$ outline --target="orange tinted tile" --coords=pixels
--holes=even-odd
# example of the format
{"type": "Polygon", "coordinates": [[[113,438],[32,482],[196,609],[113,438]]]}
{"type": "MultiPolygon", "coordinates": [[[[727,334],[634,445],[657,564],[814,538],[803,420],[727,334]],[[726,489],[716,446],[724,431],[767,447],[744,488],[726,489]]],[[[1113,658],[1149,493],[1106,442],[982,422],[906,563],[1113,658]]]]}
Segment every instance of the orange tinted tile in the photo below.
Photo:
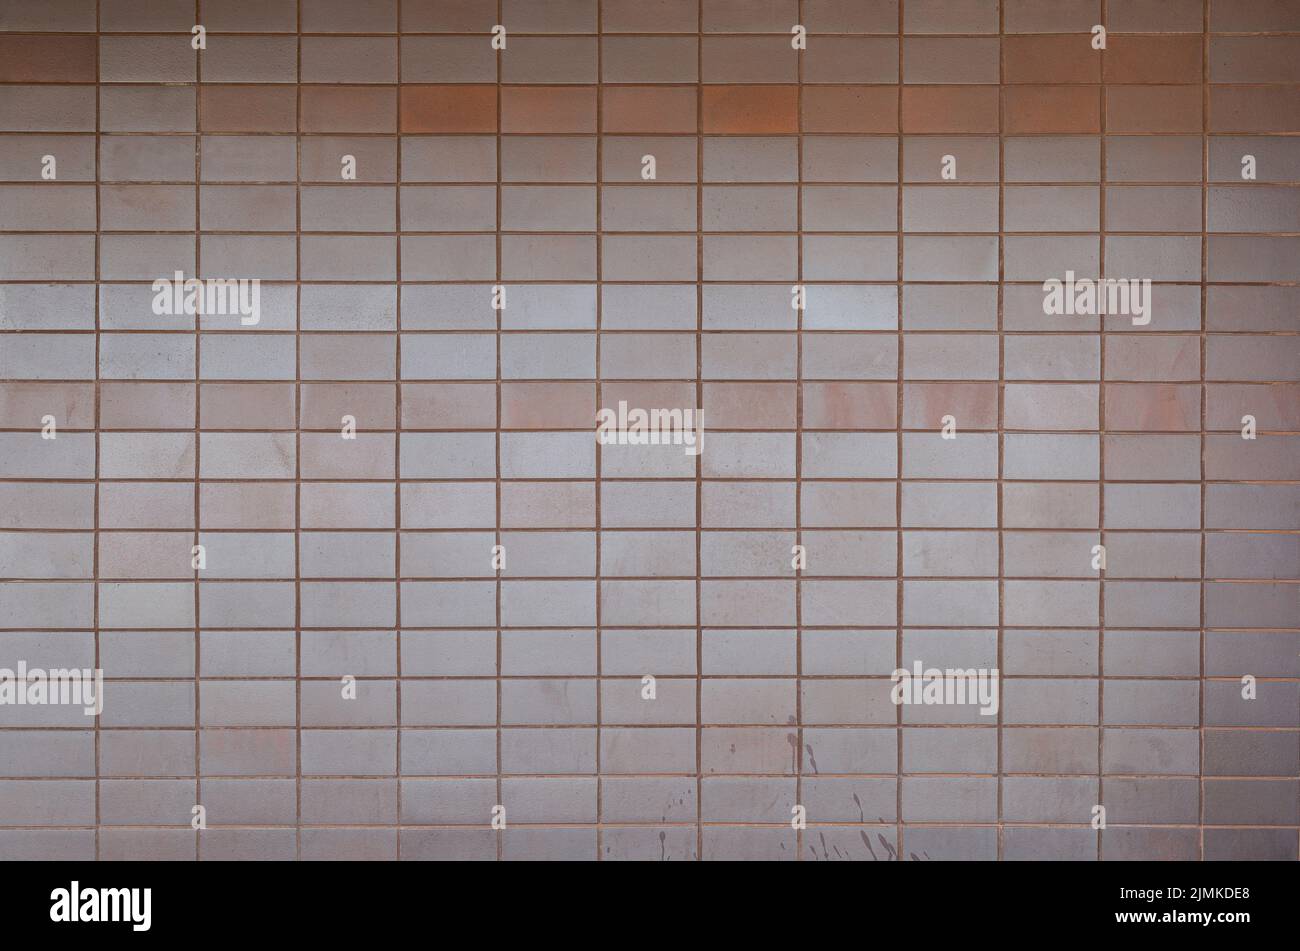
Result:
{"type": "Polygon", "coordinates": [[[368,86],[303,86],[302,91],[302,132],[396,132],[396,94],[392,88],[368,86]]]}
{"type": "Polygon", "coordinates": [[[51,82],[95,82],[97,78],[97,40],[95,36],[61,36],[38,34],[0,35],[0,82],[34,83],[51,82]]]}
{"type": "Polygon", "coordinates": [[[998,111],[997,86],[904,86],[902,93],[902,129],[908,133],[929,133],[998,132],[998,111]]]}
{"type": "Polygon", "coordinates": [[[599,389],[599,407],[616,408],[621,400],[631,407],[693,408],[699,404],[695,383],[675,381],[612,381],[601,383],[599,389]]]}
{"type": "Polygon", "coordinates": [[[960,425],[968,429],[997,429],[999,392],[997,383],[969,382],[909,382],[904,385],[903,404],[903,424],[905,428],[940,429],[943,417],[950,414],[956,416],[960,425]]]}
{"type": "Polygon", "coordinates": [[[555,133],[592,133],[596,131],[597,100],[595,86],[515,86],[501,88],[502,132],[555,133]]]}
{"type": "Polygon", "coordinates": [[[623,87],[611,86],[604,89],[602,102],[603,118],[603,131],[610,133],[695,133],[697,129],[697,93],[695,87],[623,87]]]}
{"type": "Polygon", "coordinates": [[[1168,132],[1200,132],[1202,128],[1202,86],[1121,86],[1107,88],[1107,131],[1112,133],[1131,132],[1143,133],[1168,132]]]}
{"type": "Polygon", "coordinates": [[[795,384],[791,382],[765,383],[706,383],[704,387],[704,403],[707,425],[716,429],[737,430],[765,429],[795,429],[797,424],[797,404],[795,384]]]}
{"type": "Polygon", "coordinates": [[[1100,131],[1100,94],[1098,86],[1023,86],[1003,88],[1003,113],[1004,131],[1008,134],[1037,133],[1096,133],[1100,131]]]}
{"type": "Polygon", "coordinates": [[[1200,35],[1166,35],[1162,36],[1124,35],[1110,38],[1104,57],[1104,81],[1108,83],[1200,83],[1202,74],[1202,39],[1200,35]]]}
{"type": "Polygon", "coordinates": [[[1200,386],[1195,384],[1109,383],[1105,387],[1105,412],[1106,428],[1114,430],[1163,431],[1196,431],[1200,424],[1200,386]]]}
{"type": "Polygon", "coordinates": [[[200,129],[207,132],[295,132],[297,124],[297,88],[289,86],[206,85],[199,88],[200,129]]]}
{"type": "Polygon", "coordinates": [[[1021,35],[1004,37],[1002,44],[1004,81],[1008,83],[1037,83],[1041,84],[1094,83],[1100,80],[1102,52],[1092,49],[1089,34],[1069,34],[1065,35],[1021,35]]]}
{"type": "Polygon", "coordinates": [[[823,382],[819,383],[804,383],[803,424],[804,429],[840,430],[845,429],[885,429],[896,427],[897,405],[897,383],[823,382]]]}
{"type": "Polygon", "coordinates": [[[400,100],[400,128],[402,132],[474,133],[496,132],[496,87],[489,85],[409,85],[401,87],[400,100]]]}
{"type": "Polygon", "coordinates": [[[868,133],[873,132],[894,133],[898,132],[898,86],[805,86],[803,90],[803,131],[808,132],[845,132],[868,133]]]}
{"type": "Polygon", "coordinates": [[[557,429],[581,429],[594,426],[596,410],[596,385],[592,382],[507,382],[502,384],[501,397],[502,429],[540,430],[557,429]]]}
{"type": "Polygon", "coordinates": [[[707,86],[703,93],[703,128],[706,133],[769,134],[793,133],[798,131],[798,88],[794,86],[765,86],[707,86]]]}

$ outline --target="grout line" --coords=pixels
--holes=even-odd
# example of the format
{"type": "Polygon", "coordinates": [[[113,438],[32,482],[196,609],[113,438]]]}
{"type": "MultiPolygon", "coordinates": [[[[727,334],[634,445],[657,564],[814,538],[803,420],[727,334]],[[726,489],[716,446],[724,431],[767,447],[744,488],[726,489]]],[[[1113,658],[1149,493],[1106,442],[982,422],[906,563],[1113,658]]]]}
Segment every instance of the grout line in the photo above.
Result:
{"type": "MultiPolygon", "coordinates": [[[[295,136],[295,269],[296,273],[294,346],[295,370],[294,393],[295,406],[294,551],[295,593],[294,616],[295,716],[294,748],[295,767],[295,860],[302,861],[302,831],[303,827],[302,796],[303,777],[302,760],[303,730],[302,703],[302,686],[304,681],[302,669],[303,628],[302,617],[302,439],[303,426],[302,405],[302,264],[302,137],[295,136]]],[[[295,79],[300,79],[302,72],[302,4],[295,4],[297,34],[295,41],[295,79]]],[[[295,100],[295,128],[302,130],[302,90],[298,85],[295,100]]]]}
{"type": "MultiPolygon", "coordinates": [[[[403,547],[402,516],[401,444],[405,423],[403,412],[404,370],[402,360],[402,298],[400,287],[395,287],[396,328],[395,341],[395,395],[394,424],[396,431],[394,439],[394,587],[396,674],[395,695],[396,709],[395,764],[396,806],[396,858],[402,861],[402,831],[404,818],[402,744],[404,722],[402,704],[403,671],[402,666],[402,553],[403,547]]],[[[395,276],[400,286],[402,271],[402,234],[406,227],[402,215],[402,143],[399,125],[393,136],[395,164],[394,206],[397,235],[395,251],[395,276]]],[[[401,42],[399,38],[396,53],[396,66],[399,83],[402,77],[401,42]]],[[[396,17],[400,29],[402,18],[402,0],[396,0],[396,17]]],[[[398,123],[400,119],[400,89],[398,123]]]]}
{"type": "MultiPolygon", "coordinates": [[[[998,251],[997,322],[999,350],[998,405],[998,465],[995,504],[998,550],[998,620],[997,649],[999,678],[1005,677],[1005,487],[1005,395],[1006,377],[1005,354],[1005,182],[1005,106],[1003,93],[1006,70],[1006,50],[1005,7],[999,3],[998,67],[999,85],[998,110],[998,200],[999,228],[998,251]]],[[[1002,861],[1005,855],[1004,790],[1005,767],[1004,753],[1004,706],[999,702],[997,726],[996,770],[997,774],[996,805],[997,830],[996,859],[1002,861]]]]}
{"type": "MultiPolygon", "coordinates": [[[[896,630],[895,657],[896,669],[904,669],[905,589],[904,583],[903,510],[904,466],[903,449],[906,412],[905,398],[904,251],[905,246],[904,203],[906,139],[904,134],[905,22],[905,0],[898,0],[898,67],[895,121],[896,133],[896,269],[896,390],[895,423],[895,551],[897,576],[895,598],[896,630]]],[[[895,845],[899,859],[904,854],[903,833],[904,718],[902,705],[895,704],[896,727],[895,738],[895,845]]]]}
{"type": "MultiPolygon", "coordinates": [[[[202,689],[202,615],[200,570],[194,566],[192,573],[194,628],[194,803],[202,807],[202,689]]],[[[201,362],[203,319],[196,314],[194,324],[194,361],[195,385],[193,506],[194,510],[194,546],[202,546],[201,511],[202,409],[201,362]]],[[[198,93],[202,75],[201,51],[191,50],[195,66],[194,207],[194,276],[199,279],[203,274],[201,229],[202,225],[202,155],[200,134],[202,127],[202,98],[198,93]]],[[[202,860],[202,827],[194,829],[194,861],[202,860]]],[[[201,0],[194,0],[195,24],[202,24],[201,0]]]]}
{"type": "MultiPolygon", "coordinates": [[[[1104,808],[1104,742],[1106,727],[1104,700],[1106,623],[1105,600],[1106,570],[1104,566],[1097,572],[1098,645],[1097,724],[1097,776],[1096,801],[1104,808]]],[[[1098,523],[1097,538],[1104,551],[1107,538],[1105,527],[1105,456],[1107,435],[1106,400],[1107,376],[1105,315],[1098,318],[1098,348],[1099,352],[1098,377],[1098,523]]],[[[1108,150],[1107,130],[1108,104],[1106,88],[1103,84],[1099,92],[1099,195],[1098,222],[1099,275],[1106,278],[1108,150]]],[[[1103,829],[1096,829],[1096,860],[1101,861],[1103,857],[1103,829]]],[[[1099,53],[1100,59],[1099,74],[1104,83],[1107,51],[1104,47],[1099,53]]],[[[1104,26],[1108,20],[1108,0],[1101,0],[1101,22],[1104,26]]]]}
{"type": "MultiPolygon", "coordinates": [[[[501,572],[494,572],[496,644],[495,669],[496,679],[496,803],[504,807],[503,732],[503,640],[501,572]]],[[[503,256],[502,180],[503,176],[502,137],[504,122],[502,102],[503,51],[494,51],[496,78],[495,154],[496,162],[495,204],[496,216],[496,283],[504,287],[503,256]]],[[[502,465],[501,444],[502,406],[502,367],[501,352],[503,319],[501,310],[496,310],[495,371],[495,499],[495,545],[502,544],[502,465]]],[[[505,828],[495,832],[497,862],[503,861],[505,828]]],[[[503,8],[504,0],[497,0],[497,24],[504,23],[503,8]]]]}

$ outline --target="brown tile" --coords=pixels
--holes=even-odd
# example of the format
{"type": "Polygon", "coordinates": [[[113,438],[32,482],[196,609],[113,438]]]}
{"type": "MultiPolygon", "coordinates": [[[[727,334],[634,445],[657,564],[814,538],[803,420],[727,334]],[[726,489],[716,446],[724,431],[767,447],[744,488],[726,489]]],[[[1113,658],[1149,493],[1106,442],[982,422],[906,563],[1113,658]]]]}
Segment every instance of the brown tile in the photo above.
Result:
{"type": "Polygon", "coordinates": [[[406,0],[401,5],[400,30],[404,32],[476,32],[487,33],[498,20],[496,3],[484,3],[480,0],[406,0]]]}
{"type": "Polygon", "coordinates": [[[697,131],[697,93],[695,87],[637,87],[611,86],[603,90],[603,131],[607,133],[693,133],[697,131]]]}
{"type": "Polygon", "coordinates": [[[1136,36],[1131,35],[1119,35],[1110,38],[1103,58],[1105,83],[1200,83],[1202,71],[1202,38],[1197,35],[1136,36]]]}
{"type": "Polygon", "coordinates": [[[841,132],[864,133],[898,133],[899,94],[897,86],[804,86],[802,103],[803,131],[807,133],[828,133],[841,132]]]}
{"type": "Polygon", "coordinates": [[[903,133],[973,133],[998,131],[998,111],[997,88],[990,86],[909,86],[903,88],[901,103],[903,133]]]}
{"type": "Polygon", "coordinates": [[[1106,124],[1108,133],[1200,132],[1202,128],[1202,86],[1133,86],[1107,87],[1106,124]]]}
{"type": "Polygon", "coordinates": [[[999,0],[912,0],[902,3],[904,32],[910,34],[941,33],[997,33],[999,26],[999,0]]]}
{"type": "MultiPolygon", "coordinates": [[[[998,83],[1001,44],[996,37],[943,37],[907,36],[903,43],[904,81],[908,83],[927,84],[998,83]]],[[[872,42],[891,44],[893,39],[880,39],[872,42]]],[[[891,81],[892,77],[875,81],[891,81]]],[[[894,65],[892,58],[886,65],[894,65]]]]}
{"type": "Polygon", "coordinates": [[[1003,89],[1004,132],[1008,134],[1041,133],[1096,133],[1100,131],[1100,96],[1098,87],[1086,86],[1023,86],[1003,89]]]}
{"type": "Polygon", "coordinates": [[[41,429],[43,416],[54,415],[58,429],[93,429],[95,425],[95,402],[94,383],[60,383],[17,381],[0,381],[0,428],[33,431],[41,429]]]}
{"type": "Polygon", "coordinates": [[[736,430],[765,429],[795,429],[797,425],[797,403],[795,383],[705,383],[703,404],[707,428],[736,430]]]}
{"type": "Polygon", "coordinates": [[[405,85],[400,90],[400,130],[404,133],[491,133],[496,131],[496,87],[488,85],[405,85]]]}
{"type": "Polygon", "coordinates": [[[1300,31],[1300,8],[1288,0],[1233,0],[1226,2],[1221,1],[1210,3],[1210,29],[1214,32],[1235,32],[1300,31]]]}
{"type": "Polygon", "coordinates": [[[359,132],[392,133],[397,131],[396,96],[394,89],[363,86],[302,86],[302,132],[359,132]]]}
{"type": "Polygon", "coordinates": [[[1022,35],[1005,37],[1002,41],[1004,82],[1010,83],[1062,84],[1067,83],[1094,83],[1100,81],[1102,53],[1092,48],[1089,34],[1067,34],[1063,35],[1022,35]]]}
{"type": "Polygon", "coordinates": [[[780,32],[788,29],[798,16],[798,0],[714,0],[701,0],[703,31],[708,32],[780,32]]]}
{"type": "MultiPolygon", "coordinates": [[[[339,431],[343,415],[351,415],[356,418],[359,431],[370,431],[394,428],[396,417],[397,387],[391,383],[303,383],[300,387],[301,418],[299,423],[303,429],[339,431]]],[[[406,412],[406,391],[403,390],[403,411],[406,412]]]]}
{"type": "Polygon", "coordinates": [[[798,132],[798,88],[794,86],[717,86],[705,88],[703,94],[703,128],[705,133],[768,134],[793,133],[798,132]]]}
{"type": "MultiPolygon", "coordinates": [[[[615,381],[601,383],[599,387],[599,406],[616,408],[621,400],[631,407],[689,408],[697,406],[696,384],[688,382],[653,381],[615,381]]],[[[711,424],[706,421],[706,428],[711,424]]]]}
{"type": "Polygon", "coordinates": [[[297,91],[294,87],[276,86],[251,87],[240,85],[210,85],[199,88],[199,109],[201,130],[205,132],[295,132],[297,124],[297,91]]]}
{"type": "Polygon", "coordinates": [[[40,34],[0,35],[0,82],[36,83],[57,82],[95,82],[97,78],[96,40],[95,36],[60,36],[40,34]]]}
{"type": "Polygon", "coordinates": [[[1108,28],[1112,31],[1111,44],[1114,39],[1113,32],[1180,32],[1201,33],[1203,29],[1204,0],[1109,0],[1106,20],[1108,28]]]}
{"type": "MultiPolygon", "coordinates": [[[[820,37],[817,42],[817,58],[804,61],[803,83],[896,83],[898,79],[898,45],[896,39],[883,37],[841,37],[820,37]]],[[[957,57],[959,70],[964,76],[951,81],[969,81],[966,76],[981,69],[988,61],[995,76],[996,69],[996,51],[990,55],[968,55],[957,57]]],[[[995,43],[990,40],[981,40],[977,43],[995,43]]]]}
{"type": "Polygon", "coordinates": [[[957,418],[959,428],[981,430],[996,429],[998,425],[998,386],[995,382],[938,383],[905,383],[903,393],[903,427],[908,428],[936,430],[942,427],[942,416],[951,415],[957,418]]]}
{"type": "Polygon", "coordinates": [[[803,383],[803,428],[816,430],[875,429],[892,429],[896,427],[898,386],[893,383],[838,382],[803,383]]]}
{"type": "Polygon", "coordinates": [[[632,33],[679,32],[694,33],[699,29],[699,0],[659,0],[649,5],[642,0],[601,0],[601,28],[606,33],[632,33]]]}
{"type": "Polygon", "coordinates": [[[191,383],[146,383],[131,381],[103,381],[100,385],[100,426],[106,429],[188,429],[194,426],[196,403],[195,386],[191,383]]]}
{"type": "Polygon", "coordinates": [[[591,133],[595,131],[597,104],[595,87],[589,86],[517,86],[501,88],[501,132],[554,133],[591,133]]]}
{"type": "MultiPolygon", "coordinates": [[[[403,383],[402,388],[401,425],[404,430],[439,429],[493,429],[496,424],[497,385],[491,383],[403,383]]],[[[308,414],[304,402],[304,417],[308,414]]]]}
{"type": "Polygon", "coordinates": [[[567,382],[504,382],[501,388],[501,425],[502,429],[533,430],[576,429],[595,428],[596,386],[593,382],[567,382]]]}
{"type": "Polygon", "coordinates": [[[1198,431],[1200,427],[1200,384],[1108,383],[1105,387],[1105,425],[1108,430],[1121,431],[1198,431]]]}
{"type": "Polygon", "coordinates": [[[1100,22],[1101,0],[1052,0],[1048,3],[1041,0],[1002,0],[1003,29],[1008,33],[1022,33],[1085,32],[1095,23],[1100,22]]]}

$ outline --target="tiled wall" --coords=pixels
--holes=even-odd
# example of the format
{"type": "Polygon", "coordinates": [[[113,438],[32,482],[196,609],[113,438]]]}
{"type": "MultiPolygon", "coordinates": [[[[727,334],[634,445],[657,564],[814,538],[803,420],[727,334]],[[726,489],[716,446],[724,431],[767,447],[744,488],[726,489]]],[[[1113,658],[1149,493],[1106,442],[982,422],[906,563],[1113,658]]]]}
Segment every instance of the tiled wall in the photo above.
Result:
{"type": "Polygon", "coordinates": [[[0,0],[0,666],[102,668],[109,683],[98,719],[69,706],[0,705],[0,858],[1296,859],[1300,820],[1300,446],[1300,2],[1290,0],[335,0],[0,0]],[[1044,281],[1067,276],[1153,279],[1151,321],[1044,314],[1044,281]],[[622,401],[640,408],[704,408],[704,449],[597,444],[595,412],[622,401]],[[891,671],[913,665],[1000,670],[999,709],[891,704],[891,671]],[[174,275],[260,280],[260,317],[154,315],[152,282],[174,275]]]}

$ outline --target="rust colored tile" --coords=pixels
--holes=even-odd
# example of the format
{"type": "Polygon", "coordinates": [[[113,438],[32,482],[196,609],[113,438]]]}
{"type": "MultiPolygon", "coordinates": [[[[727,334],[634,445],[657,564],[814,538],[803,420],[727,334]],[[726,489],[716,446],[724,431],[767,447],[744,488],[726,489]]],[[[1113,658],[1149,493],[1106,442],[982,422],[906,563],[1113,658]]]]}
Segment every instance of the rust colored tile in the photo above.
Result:
{"type": "Polygon", "coordinates": [[[1098,83],[1101,73],[1101,52],[1092,49],[1089,34],[1068,34],[1064,35],[1021,35],[1004,37],[1002,45],[1005,83],[1061,84],[1066,83],[1098,83]]]}
{"type": "Polygon", "coordinates": [[[294,87],[278,86],[251,87],[244,85],[212,85],[200,87],[199,100],[201,130],[207,132],[295,132],[297,124],[297,91],[294,87]]]}
{"type": "Polygon", "coordinates": [[[47,414],[54,415],[59,426],[66,429],[95,428],[95,402],[94,383],[59,383],[16,381],[0,382],[0,428],[38,430],[42,427],[42,418],[47,414]]]}
{"type": "Polygon", "coordinates": [[[489,133],[497,130],[496,103],[496,87],[489,85],[410,85],[401,87],[400,104],[400,128],[403,133],[433,132],[442,133],[489,133]]]}
{"type": "Polygon", "coordinates": [[[603,98],[603,131],[610,133],[693,133],[697,131],[697,93],[695,87],[612,87],[605,87],[603,98]]]}
{"type": "Polygon", "coordinates": [[[998,131],[998,109],[997,88],[990,86],[908,86],[902,90],[902,125],[904,133],[973,133],[998,131]]]}
{"type": "Polygon", "coordinates": [[[956,415],[966,429],[998,429],[998,387],[997,383],[969,382],[917,383],[904,383],[903,405],[903,424],[905,428],[936,429],[941,428],[943,415],[956,415]]]}
{"type": "MultiPolygon", "coordinates": [[[[443,429],[494,429],[497,421],[495,383],[403,383],[401,393],[401,425],[404,430],[443,429]]],[[[309,411],[304,401],[304,417],[309,411]]],[[[338,413],[332,413],[329,419],[337,418],[338,413]]]]}
{"type": "Polygon", "coordinates": [[[1202,38],[1198,35],[1166,35],[1144,36],[1123,35],[1110,38],[1104,57],[1104,81],[1108,83],[1199,83],[1202,75],[1202,38]]]}
{"type": "Polygon", "coordinates": [[[1108,430],[1157,431],[1194,431],[1200,428],[1200,388],[1198,384],[1114,383],[1105,385],[1105,425],[1108,430]]]}
{"type": "Polygon", "coordinates": [[[1202,88],[1198,86],[1123,86],[1107,88],[1107,131],[1113,133],[1201,132],[1202,127],[1202,88]]]}
{"type": "Polygon", "coordinates": [[[593,133],[596,129],[597,100],[595,86],[517,86],[501,88],[501,124],[503,132],[554,133],[593,133]]]}
{"type": "Polygon", "coordinates": [[[501,425],[503,429],[530,430],[582,429],[594,427],[596,410],[596,386],[594,382],[567,382],[507,382],[502,384],[501,399],[501,425]]]}
{"type": "Polygon", "coordinates": [[[808,132],[846,132],[869,133],[873,132],[894,133],[898,132],[898,86],[805,86],[803,92],[803,131],[808,132]]]}
{"type": "Polygon", "coordinates": [[[1011,134],[1036,133],[1098,133],[1100,129],[1100,97],[1098,88],[1089,86],[1027,86],[1004,88],[1003,95],[1005,133],[1011,134]]]}
{"type": "Polygon", "coordinates": [[[896,427],[897,405],[897,385],[893,383],[823,382],[803,384],[803,428],[816,430],[889,429],[896,427]]]}
{"type": "Polygon", "coordinates": [[[1300,98],[1293,87],[1254,87],[1210,86],[1210,132],[1300,132],[1300,98]]]}
{"type": "Polygon", "coordinates": [[[396,98],[394,89],[368,86],[302,86],[302,132],[393,132],[397,131],[396,98]]]}
{"type": "Polygon", "coordinates": [[[793,429],[797,426],[797,404],[795,383],[706,383],[704,389],[704,403],[706,426],[716,429],[734,430],[793,429]]]}
{"type": "Polygon", "coordinates": [[[703,128],[706,133],[768,134],[793,133],[798,131],[798,88],[794,86],[710,86],[703,90],[703,128]]]}
{"type": "Polygon", "coordinates": [[[55,82],[95,82],[97,78],[96,36],[62,36],[38,34],[0,35],[0,82],[36,83],[55,82]]]}
{"type": "MultiPolygon", "coordinates": [[[[699,404],[695,383],[675,381],[612,381],[601,383],[599,387],[599,407],[617,408],[619,401],[625,401],[630,407],[693,408],[699,404]]],[[[594,430],[595,420],[593,414],[592,425],[594,430]]]]}

